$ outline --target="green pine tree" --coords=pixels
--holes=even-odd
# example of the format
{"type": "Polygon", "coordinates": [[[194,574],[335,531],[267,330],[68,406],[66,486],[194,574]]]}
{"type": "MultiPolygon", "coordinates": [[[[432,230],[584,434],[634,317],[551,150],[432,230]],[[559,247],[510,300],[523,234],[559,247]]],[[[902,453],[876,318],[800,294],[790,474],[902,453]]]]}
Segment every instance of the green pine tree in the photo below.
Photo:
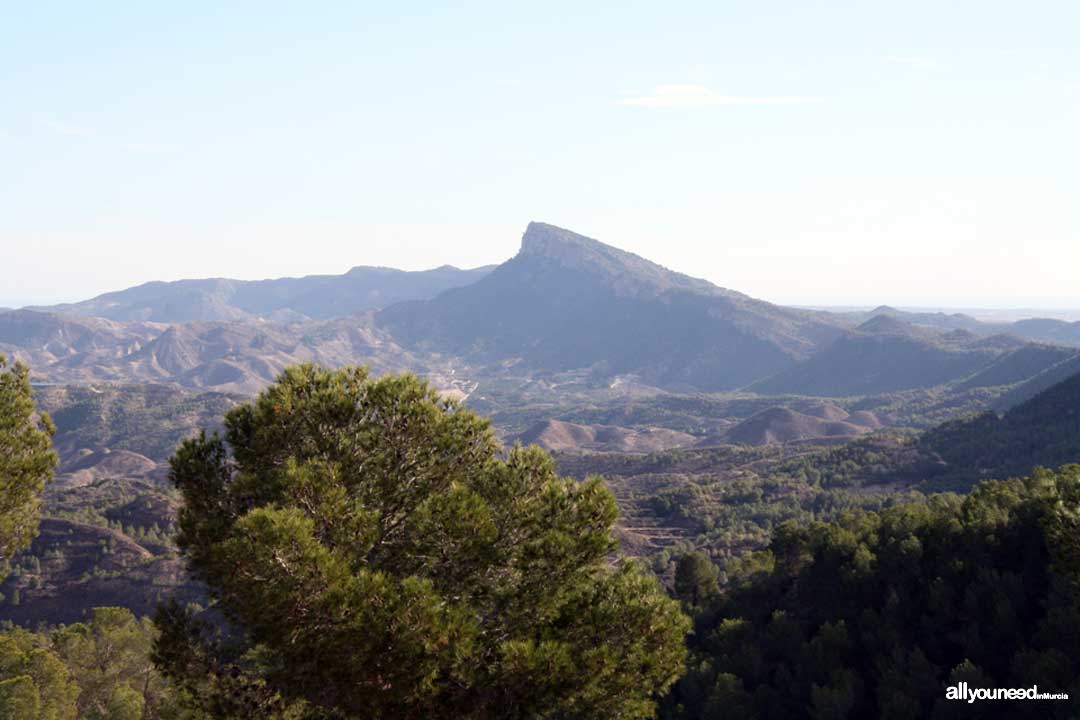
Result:
{"type": "Polygon", "coordinates": [[[707,555],[699,551],[693,551],[685,554],[680,558],[676,566],[674,579],[675,593],[678,598],[683,601],[688,609],[700,608],[706,605],[719,594],[719,570],[707,555]]]}
{"type": "Polygon", "coordinates": [[[195,576],[206,584],[234,633],[223,638],[176,606],[160,611],[156,663],[216,717],[405,718],[626,718],[651,716],[657,698],[678,676],[683,668],[688,621],[652,578],[632,562],[611,563],[616,502],[597,477],[580,483],[556,476],[551,459],[540,449],[515,447],[503,455],[487,422],[409,375],[370,380],[363,368],[328,371],[308,365],[289,369],[255,401],[227,413],[224,439],[204,435],[183,444],[171,460],[171,478],[184,497],[178,541],[195,576]]]}
{"type": "Polygon", "coordinates": [[[27,368],[19,362],[9,367],[6,358],[0,354],[0,574],[5,574],[7,563],[16,552],[28,546],[37,532],[41,504],[40,493],[51,479],[58,460],[51,448],[51,436],[55,429],[48,416],[36,413],[27,368]]]}

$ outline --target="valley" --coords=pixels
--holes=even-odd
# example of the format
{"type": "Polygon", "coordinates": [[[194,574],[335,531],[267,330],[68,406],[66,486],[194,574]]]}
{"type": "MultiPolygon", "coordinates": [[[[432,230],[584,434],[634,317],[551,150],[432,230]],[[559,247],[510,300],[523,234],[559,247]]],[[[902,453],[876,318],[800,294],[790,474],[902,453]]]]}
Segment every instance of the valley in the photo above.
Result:
{"type": "Polygon", "coordinates": [[[1010,449],[1029,435],[1042,433],[1073,400],[1080,350],[963,317],[907,314],[887,307],[868,316],[788,310],[672,272],[638,257],[556,227],[533,223],[516,258],[494,268],[421,274],[354,270],[344,276],[247,284],[222,281],[155,283],[74,305],[0,312],[0,350],[32,367],[37,403],[56,421],[60,468],[46,495],[43,531],[2,586],[4,617],[23,624],[71,621],[95,606],[120,604],[144,615],[166,596],[197,602],[202,592],[187,579],[172,539],[178,499],[169,484],[167,460],[181,439],[218,427],[224,412],[262,389],[290,364],[310,362],[331,367],[364,363],[376,374],[413,371],[444,394],[489,417],[503,444],[536,444],[554,454],[560,472],[578,478],[600,473],[617,497],[621,515],[616,529],[623,553],[646,558],[656,572],[670,581],[674,556],[702,549],[722,566],[765,544],[774,528],[787,520],[829,519],[851,509],[881,509],[937,489],[965,489],[975,480],[1080,459],[1069,427],[1050,434],[1045,448],[1010,449]],[[992,450],[986,437],[1021,438],[992,450]]]}

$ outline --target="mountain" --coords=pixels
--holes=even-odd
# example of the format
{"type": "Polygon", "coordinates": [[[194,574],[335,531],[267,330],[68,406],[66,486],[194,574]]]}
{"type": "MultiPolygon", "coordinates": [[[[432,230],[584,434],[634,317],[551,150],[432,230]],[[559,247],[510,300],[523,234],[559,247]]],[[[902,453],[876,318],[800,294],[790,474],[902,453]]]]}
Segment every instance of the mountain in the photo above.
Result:
{"type": "Polygon", "coordinates": [[[377,323],[405,345],[484,361],[519,362],[527,368],[554,372],[590,367],[602,375],[636,374],[660,387],[711,390],[733,389],[792,366],[843,332],[843,322],[827,314],[783,308],[669,270],[647,260],[564,229],[541,223],[530,223],[523,237],[520,253],[471,285],[447,291],[432,300],[399,303],[377,313],[377,323]]]}
{"type": "Polygon", "coordinates": [[[1080,346],[1080,321],[1069,322],[1056,319],[1032,318],[1015,322],[1008,325],[1009,331],[1019,336],[1043,342],[1074,346],[1080,346]]]}
{"type": "Polygon", "coordinates": [[[754,445],[831,438],[852,438],[866,433],[880,426],[873,414],[867,413],[850,416],[839,408],[841,416],[819,417],[784,407],[772,407],[757,413],[727,430],[722,437],[724,442],[754,445]]]}
{"type": "Polygon", "coordinates": [[[167,282],[150,282],[128,289],[104,294],[86,301],[33,309],[126,321],[149,321],[171,323],[195,321],[233,321],[264,317],[288,321],[306,318],[328,319],[384,307],[401,301],[431,298],[448,289],[469,284],[483,277],[492,268],[486,267],[463,270],[448,265],[425,271],[411,272],[388,268],[359,266],[342,275],[323,275],[250,281],[226,279],[202,279],[167,282]]]}
{"type": "Polygon", "coordinates": [[[31,547],[15,558],[16,571],[0,581],[0,617],[29,626],[42,622],[78,622],[91,607],[109,605],[124,606],[141,615],[152,615],[158,604],[168,599],[205,602],[202,590],[190,579],[173,540],[178,502],[174,491],[165,484],[167,460],[180,442],[201,428],[218,429],[223,414],[242,398],[218,393],[196,393],[160,385],[97,386],[41,387],[35,389],[36,404],[53,417],[57,430],[52,442],[61,460],[55,481],[45,489],[42,526],[31,547]]]}
{"type": "MultiPolygon", "coordinates": [[[[850,322],[857,314],[842,315],[780,307],[665,268],[643,258],[550,224],[530,223],[515,257],[493,269],[459,270],[449,267],[413,273],[383,268],[355,268],[345,275],[259,281],[199,280],[147,284],[56,309],[0,312],[0,352],[29,363],[37,383],[145,382],[250,394],[266,386],[285,366],[306,360],[328,366],[368,364],[374,372],[411,370],[429,376],[441,388],[464,398],[483,382],[491,392],[477,393],[475,401],[488,403],[518,381],[561,390],[643,396],[664,391],[690,394],[745,389],[766,394],[849,396],[932,388],[947,384],[978,394],[984,388],[1018,385],[1059,367],[1073,356],[1061,347],[1029,346],[1015,334],[987,334],[989,326],[962,315],[910,314],[884,306],[855,329],[850,322]]],[[[616,419],[589,424],[634,425],[616,419]]]]}
{"type": "Polygon", "coordinates": [[[0,314],[0,352],[30,364],[34,381],[50,383],[171,383],[185,387],[253,394],[267,385],[288,365],[309,361],[333,367],[349,364],[367,364],[376,372],[412,370],[432,372],[435,368],[405,352],[385,333],[374,327],[371,313],[326,321],[310,321],[281,325],[261,320],[169,324],[142,322],[120,322],[97,318],[22,310],[0,314]]]}
{"type": "Polygon", "coordinates": [[[1007,391],[994,401],[992,408],[999,412],[1003,412],[1023,403],[1050,388],[1080,373],[1080,353],[1077,354],[1033,376],[1024,382],[1018,384],[1007,391]]]}
{"type": "Polygon", "coordinates": [[[1068,371],[1052,380],[1049,373],[1069,367],[1080,358],[1080,351],[1070,348],[1032,343],[1007,354],[983,370],[961,383],[957,388],[962,389],[1022,384],[1010,392],[1016,398],[1013,402],[1004,401],[1007,407],[1017,403],[1069,376],[1073,373],[1068,371]],[[1036,390],[1032,391],[1029,384],[1045,374],[1044,383],[1036,390]],[[1019,397],[1020,388],[1027,385],[1029,389],[1026,395],[1019,397]]]}
{"type": "Polygon", "coordinates": [[[1080,371],[1062,381],[1046,388],[1002,414],[992,410],[953,419],[932,427],[919,435],[880,433],[794,460],[779,469],[779,473],[824,487],[843,487],[858,486],[892,489],[915,486],[927,491],[966,491],[979,481],[1024,476],[1040,466],[1052,468],[1071,463],[1080,463],[1080,371]]]}
{"type": "Polygon", "coordinates": [[[568,452],[596,451],[601,452],[648,453],[694,444],[698,440],[693,435],[664,428],[629,428],[606,425],[584,425],[555,420],[545,420],[534,425],[513,439],[525,445],[535,444],[549,451],[568,452]]]}
{"type": "Polygon", "coordinates": [[[124,475],[144,476],[155,468],[146,467],[140,458],[163,465],[181,441],[189,437],[199,428],[216,429],[224,414],[241,400],[242,396],[213,392],[195,392],[165,385],[144,384],[80,385],[39,387],[33,391],[37,406],[50,414],[56,426],[53,445],[59,456],[58,484],[66,473],[75,473],[94,466],[100,476],[103,469],[116,470],[119,458],[123,458],[124,475]]]}
{"type": "MultiPolygon", "coordinates": [[[[978,334],[994,334],[988,331],[988,325],[969,315],[961,313],[925,312],[904,311],[887,305],[882,305],[868,311],[857,311],[840,313],[857,325],[878,317],[885,317],[897,320],[904,323],[941,330],[965,330],[978,334]]],[[[995,332],[998,325],[993,325],[995,332]]]]}
{"type": "Polygon", "coordinates": [[[809,360],[753,385],[750,389],[762,393],[797,393],[829,397],[877,394],[965,381],[969,387],[1013,384],[1027,379],[1073,355],[1072,351],[1056,347],[1031,345],[1013,336],[1001,335],[983,337],[964,329],[955,329],[947,332],[906,322],[890,314],[882,314],[845,333],[809,360]]]}
{"type": "Polygon", "coordinates": [[[919,440],[919,447],[942,458],[949,470],[933,482],[935,486],[956,489],[965,489],[975,482],[988,477],[1002,478],[1026,475],[1038,466],[1055,467],[1068,463],[1080,462],[1080,372],[1044,390],[1000,415],[991,411],[972,417],[950,421],[925,433],[919,440]]]}
{"type": "Polygon", "coordinates": [[[27,556],[39,559],[33,576],[21,568],[18,575],[6,578],[0,586],[7,597],[21,597],[21,602],[3,607],[4,620],[28,626],[40,623],[71,623],[80,621],[91,608],[99,606],[123,606],[141,615],[152,615],[159,603],[171,598],[186,601],[203,600],[197,587],[188,579],[182,559],[175,554],[157,555],[122,533],[108,528],[64,519],[44,518],[27,556]],[[32,578],[32,585],[22,578],[32,578]]]}
{"type": "Polygon", "coordinates": [[[1080,346],[1080,321],[1071,322],[1059,319],[1041,318],[1032,318],[1010,322],[984,322],[964,313],[924,312],[903,311],[883,304],[873,310],[839,313],[837,314],[856,324],[862,323],[872,318],[884,315],[913,325],[944,330],[965,330],[983,336],[1008,334],[1034,342],[1075,347],[1080,346]]]}
{"type": "Polygon", "coordinates": [[[45,368],[60,368],[73,364],[111,366],[130,353],[136,352],[164,330],[165,326],[151,323],[121,323],[98,318],[89,318],[21,310],[0,313],[0,353],[29,365],[38,377],[42,377],[45,368]]]}

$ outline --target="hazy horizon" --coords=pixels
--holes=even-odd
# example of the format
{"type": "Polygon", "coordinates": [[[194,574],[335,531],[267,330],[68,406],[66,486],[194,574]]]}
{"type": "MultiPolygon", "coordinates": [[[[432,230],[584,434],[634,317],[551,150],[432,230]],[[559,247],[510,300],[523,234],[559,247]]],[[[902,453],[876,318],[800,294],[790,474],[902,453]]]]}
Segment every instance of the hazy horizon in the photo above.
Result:
{"type": "MultiPolygon", "coordinates": [[[[845,302],[821,303],[777,300],[769,297],[753,296],[775,303],[792,307],[837,312],[870,310],[880,306],[890,306],[900,310],[914,312],[936,312],[969,314],[979,320],[1006,322],[1036,317],[1080,321],[1080,306],[1072,307],[1019,303],[1015,305],[996,304],[992,302],[958,305],[946,303],[936,304],[925,300],[913,302],[893,302],[869,299],[865,302],[845,302]]],[[[336,271],[319,272],[258,277],[237,277],[218,273],[195,277],[153,277],[121,287],[112,287],[90,295],[65,297],[61,299],[36,302],[5,302],[0,294],[0,308],[18,308],[56,305],[85,300],[107,293],[126,289],[150,282],[167,282],[183,280],[225,279],[255,281],[309,275],[341,275],[358,266],[381,267],[414,271],[429,270],[448,265],[463,269],[468,269],[497,264],[511,258],[512,254],[498,261],[469,264],[450,262],[428,265],[418,261],[413,267],[397,267],[380,263],[358,262],[336,271]]],[[[672,270],[693,276],[695,274],[678,268],[664,266],[672,270]]],[[[730,288],[746,292],[737,287],[730,288]]],[[[656,262],[655,258],[645,258],[656,262]]]]}
{"type": "Polygon", "coordinates": [[[456,8],[339,7],[289,16],[253,3],[103,9],[73,2],[9,10],[0,33],[0,84],[10,109],[0,121],[0,247],[0,307],[70,302],[154,280],[209,277],[246,279],[340,273],[358,264],[420,269],[447,264],[468,267],[502,262],[514,254],[527,221],[543,219],[686,273],[779,304],[1080,309],[1080,220],[1073,206],[1080,183],[1080,53],[1073,38],[1080,6],[1054,1],[1018,13],[1010,3],[962,2],[870,7],[841,2],[818,8],[792,2],[734,8],[699,2],[636,9],[558,4],[529,9],[482,3],[456,8]]]}

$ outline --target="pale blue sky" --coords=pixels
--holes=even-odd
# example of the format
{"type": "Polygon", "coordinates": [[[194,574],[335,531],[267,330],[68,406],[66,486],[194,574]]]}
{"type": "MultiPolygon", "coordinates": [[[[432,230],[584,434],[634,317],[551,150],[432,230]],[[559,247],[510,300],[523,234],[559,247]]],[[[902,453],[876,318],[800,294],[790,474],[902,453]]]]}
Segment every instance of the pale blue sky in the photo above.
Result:
{"type": "Polygon", "coordinates": [[[513,255],[527,221],[535,219],[569,227],[672,267],[766,299],[790,303],[1080,307],[1080,2],[854,2],[536,3],[525,9],[513,3],[208,3],[0,2],[0,306],[73,300],[152,279],[216,276],[252,278],[341,271],[361,263],[409,268],[499,262],[513,255]]]}

